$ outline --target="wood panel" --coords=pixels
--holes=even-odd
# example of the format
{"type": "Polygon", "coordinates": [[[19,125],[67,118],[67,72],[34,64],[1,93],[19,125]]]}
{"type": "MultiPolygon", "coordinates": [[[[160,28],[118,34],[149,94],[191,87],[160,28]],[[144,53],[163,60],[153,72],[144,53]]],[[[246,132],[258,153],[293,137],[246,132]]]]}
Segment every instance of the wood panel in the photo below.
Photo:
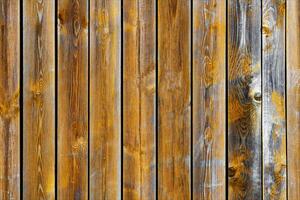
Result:
{"type": "Polygon", "coordinates": [[[262,27],[263,35],[263,104],[263,189],[264,199],[286,199],[286,134],[285,91],[285,0],[263,0],[263,23],[262,27]]]}
{"type": "Polygon", "coordinates": [[[24,40],[23,47],[23,78],[24,82],[23,91],[24,98],[23,109],[23,120],[24,126],[23,135],[23,195],[24,199],[54,199],[55,191],[55,115],[55,61],[54,54],[55,48],[54,33],[54,21],[55,17],[54,8],[54,1],[37,1],[29,0],[24,2],[23,6],[23,36],[24,40]]]}
{"type": "Polygon", "coordinates": [[[20,21],[19,22],[20,14],[20,3],[16,0],[6,1],[8,0],[0,0],[0,57],[1,55],[0,62],[0,199],[6,200],[11,199],[19,199],[20,197],[20,139],[20,118],[19,109],[20,87],[19,85],[20,81],[20,21]]]}
{"type": "Polygon", "coordinates": [[[190,51],[191,47],[190,37],[191,23],[191,2],[187,0],[168,0],[164,1],[158,1],[158,111],[158,181],[158,199],[191,199],[191,113],[191,89],[190,85],[191,81],[190,51]]]}
{"type": "Polygon", "coordinates": [[[286,31],[287,45],[286,49],[287,55],[287,109],[287,137],[288,141],[287,145],[288,165],[288,199],[297,199],[300,195],[300,156],[299,152],[300,148],[300,85],[300,20],[300,1],[292,0],[286,2],[287,4],[286,18],[287,22],[286,26],[287,30],[286,31]]]}
{"type": "Polygon", "coordinates": [[[58,154],[58,190],[58,199],[87,199],[88,195],[88,105],[88,0],[60,0],[58,3],[58,89],[58,154]]]}
{"type": "Polygon", "coordinates": [[[121,3],[117,0],[92,0],[90,7],[90,69],[90,195],[91,199],[121,199],[121,134],[120,107],[121,103],[120,96],[121,92],[120,87],[121,56],[120,58],[121,46],[121,14],[121,3]]]}
{"type": "Polygon", "coordinates": [[[124,92],[123,109],[124,107],[124,131],[123,150],[124,154],[123,167],[124,180],[123,181],[123,197],[128,200],[139,199],[155,199],[156,166],[155,151],[156,132],[155,107],[155,88],[156,90],[155,80],[155,0],[124,0],[124,33],[124,78],[123,82],[124,92]]]}
{"type": "Polygon", "coordinates": [[[225,143],[225,115],[226,111],[225,100],[225,73],[226,67],[225,63],[226,37],[226,1],[208,0],[209,1],[195,0],[193,2],[193,142],[193,199],[197,200],[204,199],[217,199],[221,200],[226,198],[225,165],[226,161],[225,152],[226,154],[225,143]]]}
{"type": "Polygon", "coordinates": [[[228,3],[228,66],[228,157],[228,184],[229,182],[228,195],[228,199],[261,199],[262,195],[261,180],[261,30],[261,5],[260,0],[247,1],[231,0],[228,3]]]}

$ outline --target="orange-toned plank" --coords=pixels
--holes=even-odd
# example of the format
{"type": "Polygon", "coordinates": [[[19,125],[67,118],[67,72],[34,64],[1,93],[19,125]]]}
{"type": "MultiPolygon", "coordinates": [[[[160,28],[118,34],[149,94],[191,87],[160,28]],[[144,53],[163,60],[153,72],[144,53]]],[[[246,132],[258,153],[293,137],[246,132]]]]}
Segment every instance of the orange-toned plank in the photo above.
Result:
{"type": "Polygon", "coordinates": [[[20,126],[19,103],[20,89],[19,85],[20,71],[20,19],[20,1],[16,0],[0,0],[0,199],[4,200],[15,199],[20,199],[20,145],[20,126]]]}
{"type": "Polygon", "coordinates": [[[90,195],[91,199],[121,199],[121,118],[120,107],[121,103],[120,94],[121,94],[120,85],[121,58],[120,54],[121,50],[121,45],[120,41],[121,37],[121,2],[118,0],[91,0],[90,11],[90,73],[90,195]]]}
{"type": "Polygon", "coordinates": [[[263,164],[263,194],[265,200],[274,199],[285,200],[287,196],[286,185],[286,123],[285,98],[286,93],[285,90],[285,6],[286,8],[285,0],[263,0],[263,22],[262,26],[263,36],[263,77],[262,81],[263,87],[263,164]]]}
{"type": "Polygon", "coordinates": [[[286,49],[287,53],[287,93],[287,136],[288,142],[287,140],[288,169],[288,199],[296,199],[300,197],[300,132],[300,45],[300,1],[296,0],[290,0],[286,2],[287,4],[287,25],[286,37],[287,39],[287,45],[286,49]]]}
{"type": "Polygon", "coordinates": [[[229,185],[228,192],[228,199],[262,199],[261,177],[262,173],[261,166],[261,135],[261,125],[262,121],[261,116],[261,98],[262,94],[261,87],[261,48],[261,0],[255,0],[249,1],[245,0],[228,0],[228,24],[227,28],[228,34],[228,81],[228,165],[227,176],[229,185]]]}
{"type": "Polygon", "coordinates": [[[226,135],[225,128],[225,107],[225,84],[226,78],[225,74],[226,68],[225,62],[226,40],[226,1],[210,0],[206,1],[198,0],[193,0],[193,199],[197,200],[210,199],[216,199],[221,200],[226,198],[226,185],[225,166],[226,158],[225,139],[226,135]]]}
{"type": "Polygon", "coordinates": [[[191,167],[190,163],[191,143],[191,109],[190,105],[191,97],[190,85],[191,81],[191,77],[190,73],[191,69],[190,51],[191,47],[190,35],[191,25],[191,2],[188,0],[164,0],[158,2],[158,111],[158,167],[158,199],[185,199],[187,200],[191,198],[191,167]]]}
{"type": "Polygon", "coordinates": [[[58,150],[58,176],[57,174],[58,182],[58,199],[87,199],[88,195],[88,105],[88,0],[59,0],[58,3],[58,89],[58,150]]]}
{"type": "Polygon", "coordinates": [[[54,199],[55,188],[55,123],[55,101],[55,85],[54,81],[55,77],[55,60],[54,56],[55,48],[54,18],[55,14],[54,9],[54,1],[39,1],[30,0],[24,1],[23,16],[23,26],[24,24],[23,35],[24,40],[23,49],[23,73],[23,78],[24,82],[23,91],[24,97],[23,110],[23,135],[23,170],[23,197],[26,199],[54,199]]]}
{"type": "Polygon", "coordinates": [[[124,76],[123,80],[124,94],[123,108],[124,114],[124,144],[123,149],[124,153],[123,170],[124,177],[123,184],[124,199],[132,200],[137,199],[155,199],[155,182],[156,178],[155,157],[155,91],[155,8],[155,0],[124,0],[124,33],[124,76]]]}

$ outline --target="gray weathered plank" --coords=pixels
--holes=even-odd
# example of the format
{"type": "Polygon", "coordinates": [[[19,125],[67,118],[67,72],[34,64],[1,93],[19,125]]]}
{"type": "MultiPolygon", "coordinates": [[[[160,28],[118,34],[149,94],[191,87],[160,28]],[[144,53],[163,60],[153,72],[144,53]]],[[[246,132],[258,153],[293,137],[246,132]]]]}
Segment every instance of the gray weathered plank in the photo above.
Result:
{"type": "Polygon", "coordinates": [[[226,40],[226,1],[210,0],[193,0],[193,142],[193,199],[197,200],[212,199],[217,199],[219,200],[226,199],[226,182],[225,169],[226,155],[225,140],[226,135],[225,128],[225,119],[226,111],[225,100],[226,96],[225,91],[225,84],[226,78],[225,74],[226,68],[225,62],[226,40]]]}
{"type": "Polygon", "coordinates": [[[229,190],[228,195],[229,199],[261,199],[262,195],[261,180],[261,31],[261,0],[255,0],[251,1],[243,0],[229,0],[228,9],[228,88],[228,172],[229,190]]]}
{"type": "Polygon", "coordinates": [[[264,199],[286,199],[286,130],[285,107],[285,0],[263,0],[263,23],[262,27],[263,35],[263,116],[263,188],[264,199]]]}

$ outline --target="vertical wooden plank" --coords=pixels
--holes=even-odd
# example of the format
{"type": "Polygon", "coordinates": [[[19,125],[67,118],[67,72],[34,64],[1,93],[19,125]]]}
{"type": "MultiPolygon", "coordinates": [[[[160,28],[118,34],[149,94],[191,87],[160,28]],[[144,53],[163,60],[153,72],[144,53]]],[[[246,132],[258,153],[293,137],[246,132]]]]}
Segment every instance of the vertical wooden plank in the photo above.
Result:
{"type": "Polygon", "coordinates": [[[58,199],[87,199],[88,193],[88,164],[87,160],[88,148],[88,58],[88,0],[59,0],[58,3],[58,199]]]}
{"type": "Polygon", "coordinates": [[[288,154],[288,199],[296,199],[300,197],[300,156],[299,152],[300,148],[300,45],[300,1],[295,0],[287,1],[287,32],[286,30],[287,38],[287,81],[287,124],[288,154]]]}
{"type": "Polygon", "coordinates": [[[225,129],[225,115],[226,111],[225,100],[225,73],[226,67],[225,63],[226,33],[226,1],[208,0],[193,0],[193,199],[197,200],[204,199],[216,199],[221,200],[226,198],[225,165],[226,160],[225,138],[226,134],[225,129]]]}
{"type": "Polygon", "coordinates": [[[191,44],[190,39],[191,21],[191,2],[188,0],[166,0],[162,1],[158,1],[158,107],[159,112],[158,115],[158,132],[158,199],[191,199],[191,168],[190,164],[191,142],[191,112],[190,103],[191,99],[190,92],[190,83],[191,79],[190,72],[190,54],[191,44]]]}
{"type": "Polygon", "coordinates": [[[91,0],[90,11],[91,20],[90,23],[90,110],[90,195],[91,199],[121,199],[121,132],[120,107],[121,103],[120,96],[121,91],[120,86],[121,56],[120,58],[121,46],[121,2],[118,0],[91,0]]]}
{"type": "Polygon", "coordinates": [[[229,186],[228,199],[262,199],[261,176],[261,90],[261,0],[230,0],[228,4],[228,77],[228,157],[228,180],[229,186]]]}
{"type": "Polygon", "coordinates": [[[124,164],[123,197],[128,200],[139,199],[155,199],[155,178],[156,174],[155,161],[155,102],[155,21],[155,0],[124,0],[124,79],[124,99],[123,103],[124,109],[124,164]]]}
{"type": "Polygon", "coordinates": [[[55,44],[54,39],[55,35],[54,30],[54,1],[39,1],[30,0],[24,1],[23,18],[23,36],[24,40],[23,49],[23,56],[24,60],[23,75],[24,84],[23,89],[24,98],[23,109],[24,128],[23,135],[23,162],[24,175],[23,182],[23,195],[24,199],[54,199],[55,191],[55,173],[54,169],[55,165],[55,105],[55,82],[55,62],[54,58],[55,44]]]}
{"type": "Polygon", "coordinates": [[[20,154],[19,156],[20,148],[19,146],[20,142],[20,131],[19,122],[20,118],[19,113],[19,98],[20,90],[19,92],[20,62],[20,45],[19,47],[20,39],[20,23],[19,19],[20,3],[16,0],[0,0],[0,80],[0,199],[6,200],[11,199],[20,199],[20,154]]]}
{"type": "Polygon", "coordinates": [[[263,0],[263,23],[262,27],[263,35],[263,112],[263,187],[264,199],[286,199],[286,145],[285,94],[285,0],[263,0]]]}

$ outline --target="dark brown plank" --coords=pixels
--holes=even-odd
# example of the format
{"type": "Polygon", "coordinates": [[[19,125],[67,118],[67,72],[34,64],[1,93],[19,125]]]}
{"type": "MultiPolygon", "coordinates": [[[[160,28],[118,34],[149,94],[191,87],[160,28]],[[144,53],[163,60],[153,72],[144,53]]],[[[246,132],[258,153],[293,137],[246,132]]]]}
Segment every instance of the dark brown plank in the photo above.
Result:
{"type": "Polygon", "coordinates": [[[255,0],[249,1],[245,0],[230,0],[228,3],[228,59],[228,148],[228,181],[229,185],[228,192],[228,199],[262,199],[261,176],[262,175],[261,168],[261,112],[261,16],[261,0],[255,0]]]}
{"type": "Polygon", "coordinates": [[[216,199],[221,200],[226,198],[226,185],[225,166],[226,158],[225,139],[226,135],[225,128],[225,116],[226,110],[225,101],[225,84],[226,78],[225,73],[226,67],[225,63],[226,39],[226,1],[210,0],[206,1],[200,0],[193,0],[193,199],[197,200],[212,199],[216,199]]]}
{"type": "Polygon", "coordinates": [[[190,73],[191,69],[190,60],[190,54],[191,44],[190,39],[191,21],[191,2],[188,0],[166,0],[162,1],[158,1],[158,111],[159,109],[158,118],[158,183],[158,199],[185,199],[187,200],[191,198],[191,168],[190,164],[191,142],[191,110],[190,105],[191,97],[190,84],[191,78],[190,73]]]}
{"type": "Polygon", "coordinates": [[[54,54],[55,48],[54,35],[54,21],[55,17],[54,8],[54,1],[40,1],[28,0],[23,2],[23,36],[24,40],[23,47],[23,78],[24,82],[23,91],[24,98],[23,105],[23,168],[23,195],[24,199],[54,199],[55,191],[55,117],[55,79],[55,61],[54,54]]]}
{"type": "Polygon", "coordinates": [[[58,3],[58,177],[58,199],[87,199],[88,195],[88,106],[88,0],[60,0],[58,3]]]}
{"type": "Polygon", "coordinates": [[[286,122],[285,99],[285,18],[285,9],[286,5],[284,0],[263,0],[263,23],[262,27],[263,35],[263,114],[263,192],[265,200],[274,199],[286,199],[286,150],[286,122]]]}
{"type": "Polygon", "coordinates": [[[156,178],[155,157],[155,94],[155,40],[155,0],[124,0],[124,33],[124,78],[123,82],[124,92],[124,99],[123,103],[124,113],[124,138],[123,145],[124,151],[123,172],[124,176],[123,185],[124,199],[132,200],[137,199],[155,199],[155,182],[156,178]]]}
{"type": "Polygon", "coordinates": [[[19,83],[20,73],[20,20],[20,2],[17,0],[0,0],[0,77],[0,199],[4,200],[13,199],[20,199],[20,129],[19,99],[20,89],[19,83]]]}
{"type": "Polygon", "coordinates": [[[120,57],[121,47],[120,41],[121,37],[121,2],[118,0],[91,0],[90,11],[90,73],[90,199],[121,199],[121,125],[121,116],[120,109],[121,101],[120,96],[121,92],[120,87],[121,55],[120,57]]]}

